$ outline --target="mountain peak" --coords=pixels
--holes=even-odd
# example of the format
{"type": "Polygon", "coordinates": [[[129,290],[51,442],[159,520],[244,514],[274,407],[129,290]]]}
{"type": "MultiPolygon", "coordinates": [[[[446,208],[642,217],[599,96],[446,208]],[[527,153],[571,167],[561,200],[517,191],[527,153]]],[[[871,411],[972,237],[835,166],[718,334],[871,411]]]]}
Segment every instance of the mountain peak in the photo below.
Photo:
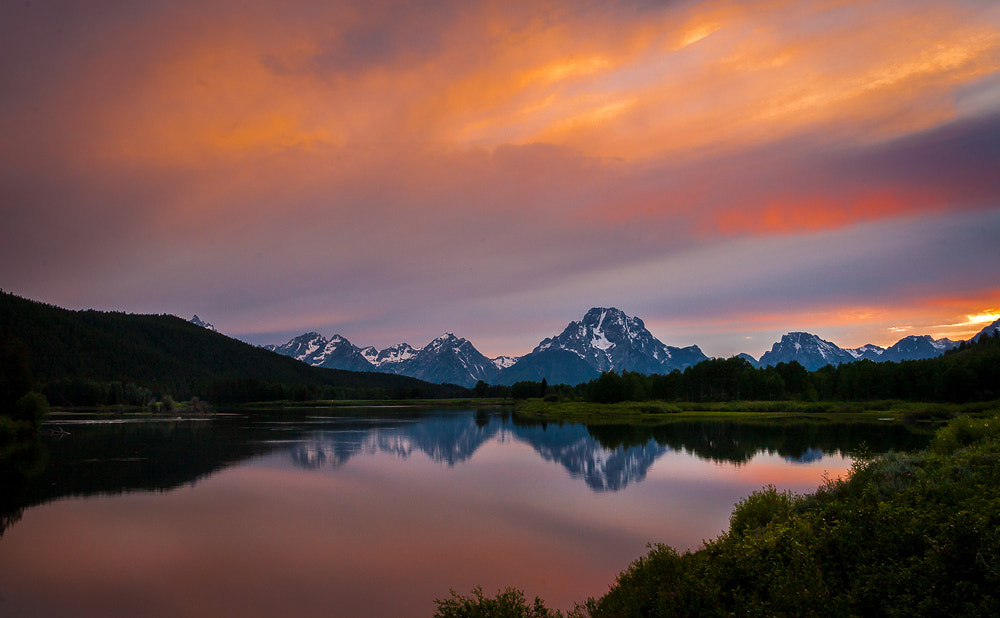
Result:
{"type": "Polygon", "coordinates": [[[469,342],[465,338],[457,337],[454,333],[446,332],[429,343],[424,349],[433,350],[449,347],[457,349],[469,342]]]}
{"type": "Polygon", "coordinates": [[[834,344],[810,333],[799,331],[793,331],[782,336],[780,342],[775,343],[770,351],[761,356],[759,363],[761,367],[787,362],[796,361],[808,370],[812,371],[829,364],[835,365],[854,361],[857,357],[853,354],[840,348],[834,344]]]}
{"type": "Polygon", "coordinates": [[[895,344],[886,349],[879,360],[898,362],[904,360],[915,360],[935,357],[956,346],[955,343],[947,339],[934,340],[930,335],[910,335],[901,339],[895,344]]]}
{"type": "Polygon", "coordinates": [[[880,360],[882,355],[885,351],[885,348],[869,343],[857,348],[844,349],[847,352],[859,360],[871,360],[876,361],[880,360]]]}
{"type": "Polygon", "coordinates": [[[995,321],[981,330],[981,331],[970,339],[970,341],[978,342],[981,339],[988,336],[992,336],[995,331],[1000,330],[1000,318],[995,321]]]}
{"type": "Polygon", "coordinates": [[[207,329],[214,332],[218,332],[215,326],[200,319],[196,313],[189,321],[193,324],[207,329]]]}
{"type": "Polygon", "coordinates": [[[591,326],[595,328],[601,327],[606,324],[632,324],[640,328],[645,328],[641,319],[637,317],[630,317],[623,311],[614,307],[594,307],[587,311],[580,323],[586,326],[591,326]]]}
{"type": "Polygon", "coordinates": [[[619,309],[612,307],[594,307],[587,311],[582,320],[569,323],[562,333],[554,337],[543,340],[528,357],[523,357],[522,361],[534,355],[537,362],[541,362],[539,356],[551,351],[564,350],[577,356],[598,373],[609,370],[624,371],[637,371],[643,373],[667,373],[675,368],[682,369],[707,358],[695,347],[681,349],[667,346],[654,337],[646,328],[641,319],[629,316],[619,309]]]}

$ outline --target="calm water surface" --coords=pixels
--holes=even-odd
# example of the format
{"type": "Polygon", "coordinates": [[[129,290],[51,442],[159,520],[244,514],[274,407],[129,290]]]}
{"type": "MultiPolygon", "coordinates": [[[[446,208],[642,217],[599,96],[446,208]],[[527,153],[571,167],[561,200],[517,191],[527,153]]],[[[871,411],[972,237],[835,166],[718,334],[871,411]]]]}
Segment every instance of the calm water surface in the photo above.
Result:
{"type": "Polygon", "coordinates": [[[803,493],[850,468],[848,453],[863,442],[875,451],[921,448],[927,439],[896,425],[812,425],[765,427],[722,422],[678,423],[651,429],[519,423],[497,412],[359,411],[356,417],[342,409],[292,417],[235,415],[200,421],[109,422],[105,419],[58,419],[66,435],[47,436],[43,444],[0,461],[0,616],[431,616],[435,598],[481,585],[489,593],[513,584],[561,609],[607,590],[614,577],[654,541],[690,549],[725,530],[733,504],[766,483],[803,493]]]}

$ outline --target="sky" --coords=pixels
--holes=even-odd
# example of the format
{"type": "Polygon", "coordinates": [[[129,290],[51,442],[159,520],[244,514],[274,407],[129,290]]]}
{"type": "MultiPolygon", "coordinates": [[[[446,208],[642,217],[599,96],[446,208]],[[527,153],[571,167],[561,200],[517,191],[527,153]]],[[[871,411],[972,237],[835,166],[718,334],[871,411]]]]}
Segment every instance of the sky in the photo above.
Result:
{"type": "Polygon", "coordinates": [[[257,344],[280,343],[306,331],[342,335],[358,346],[423,345],[446,331],[468,339],[486,356],[523,355],[595,306],[619,307],[670,346],[699,345],[708,356],[763,353],[787,331],[808,331],[844,347],[890,345],[908,334],[966,339],[1000,316],[1000,8],[996,0],[434,1],[59,1],[0,1],[0,288],[65,308],[199,316],[229,335],[257,344]]]}

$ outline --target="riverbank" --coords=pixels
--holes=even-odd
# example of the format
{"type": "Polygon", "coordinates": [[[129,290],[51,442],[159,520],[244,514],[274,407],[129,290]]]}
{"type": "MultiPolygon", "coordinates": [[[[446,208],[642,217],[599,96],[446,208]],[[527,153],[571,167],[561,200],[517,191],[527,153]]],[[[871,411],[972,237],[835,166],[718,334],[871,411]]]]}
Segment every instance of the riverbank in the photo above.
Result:
{"type": "Polygon", "coordinates": [[[518,401],[514,407],[514,414],[521,419],[552,422],[575,422],[589,424],[627,424],[652,425],[681,420],[727,419],[744,421],[783,422],[820,421],[824,422],[880,420],[906,422],[943,422],[962,415],[990,415],[1000,412],[1000,400],[962,404],[909,402],[892,400],[868,402],[741,401],[719,402],[678,402],[650,401],[601,404],[578,401],[551,402],[540,399],[518,401]]]}
{"type": "Polygon", "coordinates": [[[434,409],[439,408],[458,409],[499,408],[512,406],[511,400],[499,398],[459,398],[455,399],[396,399],[374,400],[331,400],[256,402],[232,406],[232,409],[247,410],[264,410],[273,411],[277,409],[286,410],[350,409],[354,410],[367,408],[374,409],[397,408],[434,409]]]}
{"type": "Polygon", "coordinates": [[[89,414],[94,415],[126,415],[155,417],[186,416],[209,416],[219,413],[219,410],[252,412],[257,411],[265,411],[272,413],[277,410],[292,412],[298,410],[313,411],[323,409],[357,409],[370,408],[374,409],[395,408],[453,408],[457,409],[510,407],[512,404],[510,399],[491,398],[463,398],[459,399],[423,399],[335,400],[295,401],[286,400],[262,401],[216,407],[204,401],[176,401],[167,406],[160,405],[150,406],[113,405],[93,406],[53,406],[50,410],[51,415],[89,414]]]}

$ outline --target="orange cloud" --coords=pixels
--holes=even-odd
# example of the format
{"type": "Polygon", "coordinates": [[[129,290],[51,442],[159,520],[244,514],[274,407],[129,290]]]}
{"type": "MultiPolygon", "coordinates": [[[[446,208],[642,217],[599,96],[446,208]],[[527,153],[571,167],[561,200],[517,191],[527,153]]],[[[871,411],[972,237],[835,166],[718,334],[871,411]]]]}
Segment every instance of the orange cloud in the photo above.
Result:
{"type": "Polygon", "coordinates": [[[909,335],[930,335],[936,339],[947,338],[954,340],[968,339],[997,318],[1000,301],[1000,287],[972,294],[943,296],[930,290],[923,294],[909,294],[894,300],[880,300],[878,304],[860,304],[855,301],[846,301],[838,305],[825,301],[822,306],[810,307],[798,305],[789,307],[787,311],[753,311],[744,306],[730,307],[716,307],[699,315],[683,319],[673,316],[661,325],[650,319],[647,325],[655,332],[673,332],[675,337],[694,332],[702,338],[711,332],[732,333],[734,324],[739,324],[741,332],[765,335],[754,339],[758,347],[770,347],[774,334],[805,328],[844,347],[857,347],[869,343],[886,347],[909,335]]]}
{"type": "MultiPolygon", "coordinates": [[[[610,15],[551,4],[548,19],[540,11],[472,4],[441,28],[429,17],[419,24],[436,44],[401,49],[387,61],[368,48],[332,53],[352,32],[370,27],[355,10],[315,9],[312,21],[257,7],[239,21],[221,13],[193,14],[180,7],[149,16],[136,34],[108,33],[107,51],[92,50],[74,79],[76,88],[101,88],[100,98],[61,112],[85,138],[73,142],[90,165],[96,156],[107,163],[200,166],[208,160],[295,148],[358,145],[378,152],[430,150],[547,141],[571,147],[589,156],[640,159],[665,155],[679,157],[740,148],[808,131],[835,131],[854,141],[927,128],[954,117],[953,89],[979,77],[1000,72],[1000,19],[996,12],[931,3],[869,2],[807,3],[763,0],[756,2],[710,2],[663,10],[610,15]],[[119,49],[127,43],[129,62],[123,63],[119,49]]],[[[388,19],[386,38],[391,42],[396,25],[388,19]]]]}
{"type": "Polygon", "coordinates": [[[760,206],[742,205],[738,208],[726,209],[716,215],[713,222],[719,232],[725,235],[732,235],[746,233],[767,235],[808,232],[836,229],[860,223],[894,217],[899,215],[945,209],[951,204],[928,191],[899,188],[886,189],[863,189],[852,195],[824,195],[793,197],[768,201],[760,206]]]}

